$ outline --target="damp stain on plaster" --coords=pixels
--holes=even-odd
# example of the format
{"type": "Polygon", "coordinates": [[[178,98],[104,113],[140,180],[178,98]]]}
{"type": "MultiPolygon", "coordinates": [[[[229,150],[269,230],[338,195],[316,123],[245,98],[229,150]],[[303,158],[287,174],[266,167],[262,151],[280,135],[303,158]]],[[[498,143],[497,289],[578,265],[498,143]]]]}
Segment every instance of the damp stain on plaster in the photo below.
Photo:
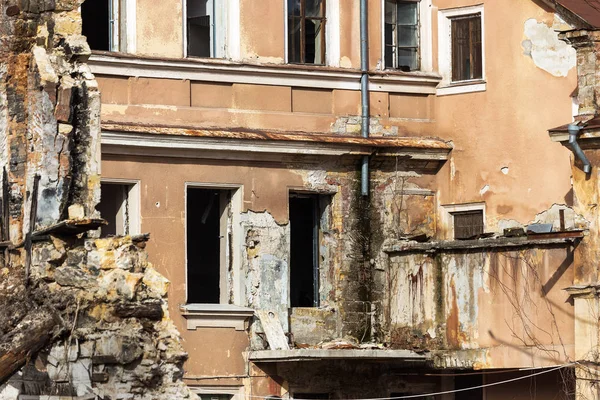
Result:
{"type": "Polygon", "coordinates": [[[522,43],[523,50],[523,54],[532,58],[535,65],[539,68],[557,77],[565,77],[572,68],[576,66],[576,50],[566,43],[559,40],[558,33],[553,26],[549,26],[534,19],[528,19],[524,25],[524,35],[525,39],[522,43]]]}

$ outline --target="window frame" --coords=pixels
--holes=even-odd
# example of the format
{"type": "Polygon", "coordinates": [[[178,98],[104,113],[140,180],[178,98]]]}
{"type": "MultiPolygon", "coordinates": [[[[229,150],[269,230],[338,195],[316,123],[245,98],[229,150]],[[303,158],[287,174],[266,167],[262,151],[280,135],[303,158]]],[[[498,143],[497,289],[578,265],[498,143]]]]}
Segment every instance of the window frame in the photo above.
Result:
{"type": "MultiPolygon", "coordinates": [[[[108,42],[109,52],[116,52],[132,54],[136,52],[136,39],[137,21],[136,14],[137,0],[109,0],[108,5],[109,20],[107,22],[109,26],[109,35],[108,42]]],[[[81,4],[78,9],[81,16],[81,4]]]]}
{"type": "Polygon", "coordinates": [[[444,205],[441,206],[443,212],[440,213],[441,219],[441,226],[446,228],[445,236],[444,239],[449,240],[460,240],[455,238],[454,219],[454,214],[475,211],[481,211],[483,216],[483,232],[486,232],[486,206],[485,202],[474,202],[472,203],[468,203],[444,205]]]}
{"type": "Polygon", "coordinates": [[[182,5],[183,54],[183,58],[218,59],[232,58],[236,60],[239,59],[240,46],[239,41],[239,20],[240,16],[239,4],[239,0],[207,0],[212,3],[213,17],[211,20],[210,43],[210,57],[190,56],[188,53],[188,17],[187,12],[188,2],[193,0],[183,0],[182,5]],[[217,5],[217,1],[221,1],[221,6],[217,5]]]}
{"type": "MultiPolygon", "coordinates": [[[[419,71],[421,67],[421,15],[420,8],[421,10],[420,0],[383,0],[383,12],[384,16],[382,25],[384,38],[382,43],[383,45],[383,65],[385,69],[398,70],[402,70],[398,65],[398,57],[397,50],[402,48],[405,49],[416,49],[416,68],[405,72],[410,72],[419,71]],[[386,5],[388,2],[392,2],[396,5],[394,13],[395,13],[395,27],[399,26],[398,21],[397,7],[398,3],[412,4],[416,4],[416,42],[415,46],[400,46],[398,43],[398,36],[399,34],[398,29],[394,29],[391,46],[388,45],[385,40],[385,23],[386,5]],[[393,48],[392,66],[387,66],[386,51],[387,46],[393,48]]],[[[414,26],[411,24],[403,24],[406,26],[414,26]]]]}
{"type": "Polygon", "coordinates": [[[438,12],[438,49],[439,55],[438,59],[439,67],[439,71],[442,76],[442,81],[437,90],[437,95],[447,95],[486,91],[486,59],[485,16],[484,5],[480,5],[440,10],[438,12]],[[452,19],[464,17],[478,14],[481,22],[481,64],[482,74],[481,78],[457,81],[452,81],[452,19]]]}
{"type": "MultiPolygon", "coordinates": [[[[322,0],[323,2],[324,16],[319,18],[306,18],[302,11],[300,16],[295,18],[301,18],[302,22],[302,26],[305,26],[306,19],[317,20],[321,21],[323,27],[321,57],[323,61],[322,63],[308,63],[304,60],[297,62],[291,61],[289,57],[290,42],[289,37],[289,20],[290,18],[288,6],[288,0],[284,0],[285,24],[285,44],[284,49],[285,53],[284,58],[286,63],[298,65],[304,65],[327,66],[325,65],[335,66],[340,62],[331,62],[329,41],[331,40],[335,41],[337,39],[328,33],[334,29],[335,29],[339,32],[339,27],[331,27],[329,15],[333,12],[333,10],[328,3],[335,2],[338,7],[337,9],[339,14],[339,5],[336,0],[322,0]]],[[[301,55],[305,46],[303,46],[304,41],[304,37],[300,35],[300,43],[301,55]]],[[[305,4],[306,0],[299,0],[301,3],[301,10],[306,10],[305,9],[305,4]]],[[[337,58],[339,59],[339,36],[337,38],[338,56],[337,58]]]]}
{"type": "Polygon", "coordinates": [[[234,305],[242,303],[242,297],[244,280],[241,277],[241,253],[242,243],[241,216],[243,197],[243,186],[235,184],[205,183],[197,182],[185,182],[184,187],[184,236],[185,240],[184,244],[185,260],[185,286],[186,304],[198,304],[188,302],[188,291],[192,288],[188,279],[188,246],[187,235],[188,227],[187,218],[188,214],[187,201],[188,189],[208,189],[231,192],[231,198],[228,205],[231,218],[227,225],[227,229],[231,229],[231,234],[226,236],[227,243],[221,251],[220,274],[220,282],[226,284],[220,289],[219,303],[207,303],[205,304],[227,305],[233,303],[234,305]],[[230,265],[231,266],[233,275],[231,282],[232,287],[229,286],[230,282],[227,278],[227,273],[230,265]],[[231,303],[228,295],[231,291],[234,295],[231,303]]]}
{"type": "MultiPolygon", "coordinates": [[[[419,68],[411,72],[433,72],[433,58],[432,23],[432,0],[414,0],[419,3],[418,12],[419,27],[418,32],[419,39],[418,44],[418,60],[419,68]]],[[[381,18],[380,22],[381,26],[381,60],[380,65],[381,70],[393,71],[397,68],[386,68],[385,45],[385,6],[386,0],[381,0],[381,18]]]]}
{"type": "Polygon", "coordinates": [[[129,232],[126,234],[131,236],[141,234],[141,200],[140,189],[141,181],[133,179],[109,178],[101,178],[101,185],[104,184],[114,185],[131,186],[128,195],[128,207],[129,224],[128,228],[129,232]]]}

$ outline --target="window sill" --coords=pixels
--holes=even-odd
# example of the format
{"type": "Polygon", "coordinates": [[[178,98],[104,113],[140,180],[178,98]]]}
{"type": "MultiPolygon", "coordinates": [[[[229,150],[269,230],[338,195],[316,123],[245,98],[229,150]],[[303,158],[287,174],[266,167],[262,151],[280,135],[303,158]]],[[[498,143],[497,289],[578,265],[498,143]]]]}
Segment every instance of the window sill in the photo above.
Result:
{"type": "Polygon", "coordinates": [[[227,304],[187,304],[179,307],[183,316],[187,321],[187,330],[195,330],[198,328],[233,328],[239,331],[243,331],[248,329],[248,321],[254,314],[254,309],[227,304]]]}
{"type": "Polygon", "coordinates": [[[485,80],[477,80],[475,81],[468,81],[451,83],[437,88],[436,93],[439,96],[461,94],[486,91],[486,86],[487,84],[485,80]]]}

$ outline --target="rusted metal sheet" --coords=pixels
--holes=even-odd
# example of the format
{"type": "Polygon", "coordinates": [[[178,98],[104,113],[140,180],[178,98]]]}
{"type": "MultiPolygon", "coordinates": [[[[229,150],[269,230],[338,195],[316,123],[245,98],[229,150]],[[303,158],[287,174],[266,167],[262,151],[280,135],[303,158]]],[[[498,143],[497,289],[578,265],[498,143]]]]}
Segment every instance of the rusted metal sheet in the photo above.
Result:
{"type": "Polygon", "coordinates": [[[132,124],[102,123],[102,130],[107,131],[186,136],[213,138],[223,138],[249,140],[274,141],[310,142],[356,146],[356,145],[380,148],[401,148],[443,150],[451,151],[452,145],[442,140],[434,138],[412,137],[388,137],[366,138],[355,136],[297,133],[230,129],[225,130],[197,129],[190,127],[164,126],[132,124]]]}

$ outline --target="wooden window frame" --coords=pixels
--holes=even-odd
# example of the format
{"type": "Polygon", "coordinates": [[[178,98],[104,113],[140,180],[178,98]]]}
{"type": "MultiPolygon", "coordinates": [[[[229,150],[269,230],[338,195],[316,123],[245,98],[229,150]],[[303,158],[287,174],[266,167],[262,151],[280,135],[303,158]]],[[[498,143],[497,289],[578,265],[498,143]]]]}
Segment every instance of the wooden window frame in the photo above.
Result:
{"type": "MultiPolygon", "coordinates": [[[[416,64],[415,68],[404,72],[420,71],[421,67],[421,11],[420,13],[421,0],[383,0],[383,6],[384,20],[382,26],[385,31],[385,15],[386,11],[385,8],[388,1],[394,2],[396,6],[394,12],[394,26],[396,27],[393,32],[392,39],[392,44],[386,43],[385,32],[383,34],[384,37],[383,42],[384,65],[386,69],[401,69],[398,64],[398,49],[416,49],[416,64]],[[415,28],[416,35],[415,42],[415,46],[402,46],[398,45],[399,41],[398,38],[399,30],[396,28],[401,24],[398,24],[397,5],[399,3],[411,3],[416,4],[416,23],[415,28]],[[388,61],[385,56],[387,47],[392,47],[392,65],[388,67],[388,61]]],[[[411,24],[402,24],[405,26],[414,26],[411,24]]]]}
{"type": "Polygon", "coordinates": [[[300,0],[300,16],[293,15],[289,8],[287,10],[287,36],[286,40],[288,44],[287,49],[287,57],[289,63],[298,64],[326,65],[326,57],[327,53],[326,49],[327,39],[327,0],[322,0],[323,17],[306,17],[306,0],[300,0]],[[306,38],[304,33],[306,28],[306,20],[317,21],[321,22],[322,31],[321,35],[321,63],[312,62],[314,63],[306,62],[306,38]],[[293,61],[296,57],[289,56],[295,51],[293,43],[290,39],[290,31],[294,25],[291,21],[300,19],[300,29],[299,33],[300,43],[299,48],[300,54],[299,61],[293,61]]]}
{"type": "Polygon", "coordinates": [[[485,202],[476,202],[472,203],[450,204],[441,206],[440,219],[441,226],[446,228],[442,231],[444,234],[444,239],[449,240],[455,240],[455,232],[454,215],[456,214],[468,212],[473,212],[477,211],[482,213],[483,219],[483,232],[485,232],[486,226],[486,207],[485,202]]]}
{"type": "Polygon", "coordinates": [[[481,13],[475,13],[456,16],[450,18],[450,27],[451,31],[450,35],[451,49],[451,82],[463,82],[483,79],[482,17],[481,13]],[[465,68],[458,56],[460,46],[457,42],[459,33],[459,24],[466,24],[466,34],[468,42],[466,46],[469,55],[468,66],[465,68]],[[477,51],[480,59],[476,59],[477,51]]]}
{"type": "Polygon", "coordinates": [[[487,90],[486,73],[486,36],[485,32],[486,28],[485,8],[483,4],[477,5],[443,9],[438,10],[438,70],[443,79],[435,91],[438,96],[462,94],[478,92],[483,92],[487,90]],[[462,81],[452,81],[452,58],[451,19],[466,15],[481,14],[481,78],[477,79],[462,81]]]}
{"type": "Polygon", "coordinates": [[[484,219],[483,210],[468,210],[466,211],[461,211],[452,213],[453,220],[454,234],[454,240],[463,240],[470,239],[476,236],[484,233],[484,219]],[[473,224],[469,226],[459,226],[458,223],[459,219],[456,217],[466,217],[469,216],[474,216],[481,217],[481,224],[473,224]],[[470,230],[467,234],[463,234],[463,231],[466,232],[470,230]]]}

